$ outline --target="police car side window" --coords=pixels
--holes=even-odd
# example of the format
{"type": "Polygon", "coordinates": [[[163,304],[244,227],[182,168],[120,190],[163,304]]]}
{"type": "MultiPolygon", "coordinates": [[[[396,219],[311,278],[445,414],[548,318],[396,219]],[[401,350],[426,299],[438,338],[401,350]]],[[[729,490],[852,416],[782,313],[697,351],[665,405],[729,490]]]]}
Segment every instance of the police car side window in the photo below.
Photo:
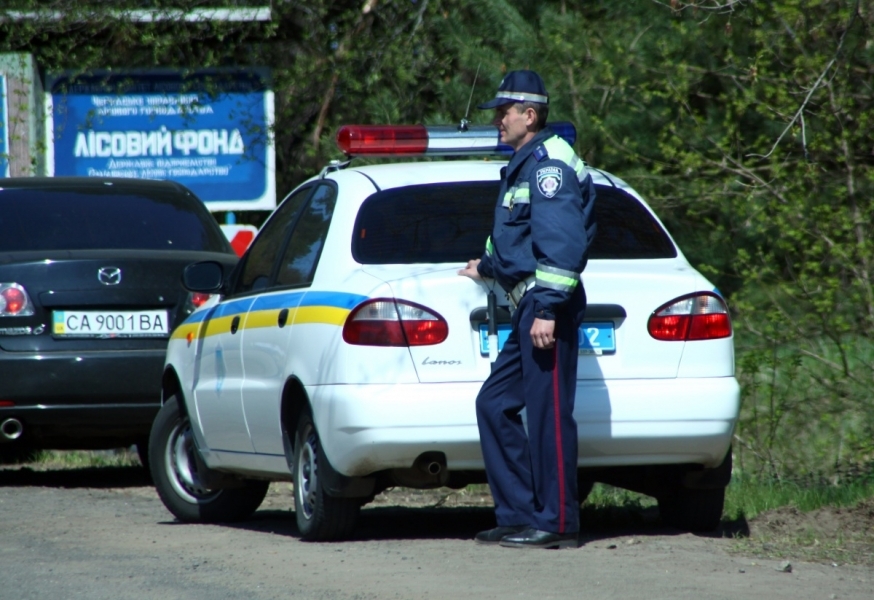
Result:
{"type": "Polygon", "coordinates": [[[308,285],[312,282],[325,240],[333,213],[337,194],[336,188],[332,182],[324,182],[315,190],[309,203],[303,210],[295,226],[280,263],[276,281],[277,286],[293,286],[308,285]]]}
{"type": "Polygon", "coordinates": [[[308,186],[294,192],[284,200],[261,230],[246,255],[245,262],[235,290],[235,294],[245,293],[262,289],[268,286],[275,266],[277,256],[290,229],[298,215],[301,207],[312,191],[312,186],[308,186]]]}

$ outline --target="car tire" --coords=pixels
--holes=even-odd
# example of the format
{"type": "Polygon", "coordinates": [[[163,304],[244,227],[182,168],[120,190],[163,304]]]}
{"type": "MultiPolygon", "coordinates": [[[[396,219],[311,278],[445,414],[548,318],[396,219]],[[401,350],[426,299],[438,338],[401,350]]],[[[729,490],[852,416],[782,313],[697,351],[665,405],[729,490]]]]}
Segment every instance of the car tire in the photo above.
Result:
{"type": "Polygon", "coordinates": [[[319,438],[309,411],[304,411],[299,418],[295,436],[293,459],[293,472],[295,511],[297,525],[302,539],[309,541],[328,541],[348,538],[354,530],[361,504],[361,499],[332,497],[325,491],[322,480],[319,475],[319,462],[324,459],[321,449],[319,438]]]}
{"type": "Polygon", "coordinates": [[[228,488],[210,489],[203,484],[202,462],[195,457],[196,448],[189,419],[180,409],[176,396],[171,396],[158,413],[153,424],[149,444],[149,461],[153,482],[162,501],[171,513],[182,522],[199,523],[233,522],[248,517],[260,506],[268,490],[269,482],[257,480],[241,480],[238,486],[228,488]]]}
{"type": "Polygon", "coordinates": [[[672,493],[658,498],[659,512],[663,522],[667,525],[686,531],[695,532],[709,532],[714,530],[719,526],[724,506],[725,488],[707,489],[697,489],[679,488],[672,493]]]}

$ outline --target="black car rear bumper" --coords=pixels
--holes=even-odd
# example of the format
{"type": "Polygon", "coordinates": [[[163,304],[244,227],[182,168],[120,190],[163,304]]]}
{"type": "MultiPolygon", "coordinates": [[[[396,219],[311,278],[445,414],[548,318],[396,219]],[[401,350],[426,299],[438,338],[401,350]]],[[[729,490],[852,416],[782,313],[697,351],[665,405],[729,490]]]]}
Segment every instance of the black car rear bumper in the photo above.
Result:
{"type": "Polygon", "coordinates": [[[160,407],[161,379],[165,356],[165,350],[124,351],[114,352],[84,352],[32,354],[0,352],[0,424],[11,417],[22,423],[22,436],[15,440],[0,439],[0,443],[11,441],[39,448],[98,448],[132,444],[148,436],[153,419],[160,407]]]}

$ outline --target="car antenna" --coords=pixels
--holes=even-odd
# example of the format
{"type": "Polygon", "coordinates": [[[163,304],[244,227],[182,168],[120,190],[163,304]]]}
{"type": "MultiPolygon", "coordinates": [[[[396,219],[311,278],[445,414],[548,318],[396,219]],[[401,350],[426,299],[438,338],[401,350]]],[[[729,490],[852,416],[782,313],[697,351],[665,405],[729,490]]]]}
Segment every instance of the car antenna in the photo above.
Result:
{"type": "Polygon", "coordinates": [[[470,94],[465,116],[460,122],[458,127],[458,131],[463,132],[468,131],[470,122],[468,119],[472,98],[474,93],[479,71],[481,66],[481,61],[478,66],[476,71],[474,80],[470,94]]]}

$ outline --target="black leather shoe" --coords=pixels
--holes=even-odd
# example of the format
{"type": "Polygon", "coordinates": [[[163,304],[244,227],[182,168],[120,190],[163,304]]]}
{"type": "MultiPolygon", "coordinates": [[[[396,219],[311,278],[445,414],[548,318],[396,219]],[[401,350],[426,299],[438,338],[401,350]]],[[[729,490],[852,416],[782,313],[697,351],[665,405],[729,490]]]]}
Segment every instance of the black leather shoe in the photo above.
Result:
{"type": "Polygon", "coordinates": [[[482,544],[497,544],[506,536],[522,532],[528,529],[528,525],[520,525],[518,526],[499,526],[495,528],[483,531],[476,534],[475,539],[476,542],[482,544]]]}
{"type": "Polygon", "coordinates": [[[520,533],[504,536],[500,541],[501,547],[520,548],[536,548],[551,549],[574,548],[578,547],[578,532],[563,534],[553,533],[532,528],[528,528],[520,533]]]}

